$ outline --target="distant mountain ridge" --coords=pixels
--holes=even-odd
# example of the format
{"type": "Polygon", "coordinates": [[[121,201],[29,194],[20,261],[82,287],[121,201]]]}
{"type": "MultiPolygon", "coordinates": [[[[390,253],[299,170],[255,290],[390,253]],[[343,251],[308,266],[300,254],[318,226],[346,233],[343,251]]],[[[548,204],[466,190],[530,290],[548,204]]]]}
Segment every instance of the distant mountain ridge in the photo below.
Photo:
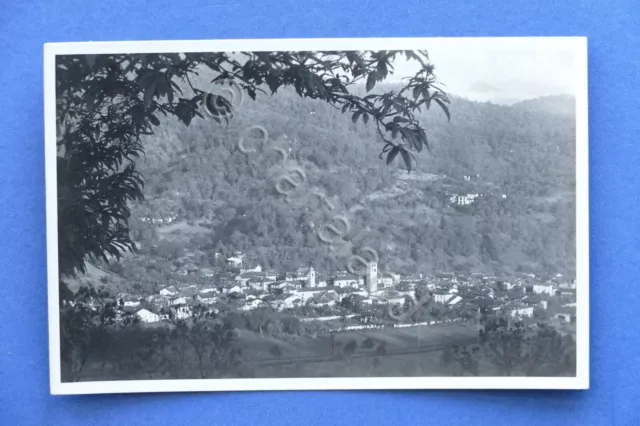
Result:
{"type": "Polygon", "coordinates": [[[472,92],[478,92],[482,93],[491,92],[499,92],[501,91],[497,88],[493,86],[488,83],[481,81],[476,81],[470,86],[469,90],[472,92]]]}
{"type": "Polygon", "coordinates": [[[551,96],[547,96],[521,101],[513,105],[514,107],[526,110],[532,112],[544,112],[554,114],[563,115],[571,117],[575,117],[576,111],[576,100],[574,96],[568,95],[555,95],[551,96]]]}

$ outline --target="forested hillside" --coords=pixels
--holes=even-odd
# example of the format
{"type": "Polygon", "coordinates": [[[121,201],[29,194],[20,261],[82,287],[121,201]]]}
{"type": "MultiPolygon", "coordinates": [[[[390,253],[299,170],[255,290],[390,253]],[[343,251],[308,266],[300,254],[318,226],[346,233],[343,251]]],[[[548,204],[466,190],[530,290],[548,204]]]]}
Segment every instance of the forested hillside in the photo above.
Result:
{"type": "MultiPolygon", "coordinates": [[[[420,121],[425,125],[431,150],[415,154],[418,161],[409,174],[400,160],[388,166],[379,156],[383,146],[372,123],[352,122],[351,117],[318,100],[302,99],[292,92],[280,91],[273,96],[259,95],[256,100],[246,99],[227,125],[208,119],[196,119],[188,128],[169,117],[145,143],[146,156],[137,164],[145,178],[145,201],[132,206],[131,227],[141,250],[135,257],[147,257],[151,265],[162,256],[180,264],[186,256],[203,267],[214,264],[215,251],[227,255],[237,250],[245,251],[249,259],[280,270],[311,264],[318,268],[345,269],[344,258],[339,258],[315,234],[321,222],[308,199],[295,199],[310,188],[324,192],[335,207],[334,211],[349,219],[352,234],[360,234],[364,243],[377,251],[383,265],[394,272],[478,271],[497,272],[572,273],[575,266],[575,165],[575,126],[573,98],[560,97],[545,98],[504,106],[452,98],[450,123],[440,110],[423,111],[420,121]],[[287,200],[275,191],[267,175],[277,170],[277,152],[260,158],[257,153],[243,154],[237,143],[246,128],[259,124],[268,130],[270,140],[286,141],[290,162],[294,159],[308,177],[304,189],[287,200]],[[466,206],[455,205],[450,199],[453,194],[485,194],[466,206]]],[[[244,143],[255,148],[259,142],[256,131],[244,143]]],[[[394,86],[382,86],[379,90],[391,90],[394,86]]],[[[121,265],[135,267],[125,259],[121,265]]]]}

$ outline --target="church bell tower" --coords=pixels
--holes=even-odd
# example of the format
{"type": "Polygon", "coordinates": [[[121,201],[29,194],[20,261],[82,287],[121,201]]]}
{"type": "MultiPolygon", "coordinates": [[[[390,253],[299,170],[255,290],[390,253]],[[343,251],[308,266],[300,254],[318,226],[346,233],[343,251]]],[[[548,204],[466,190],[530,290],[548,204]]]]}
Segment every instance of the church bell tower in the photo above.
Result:
{"type": "Polygon", "coordinates": [[[316,272],[312,266],[309,267],[308,278],[308,286],[309,288],[313,288],[316,287],[316,272]]]}
{"type": "Polygon", "coordinates": [[[377,291],[378,278],[377,275],[377,262],[369,262],[368,265],[366,277],[366,281],[367,289],[369,293],[373,293],[377,291]]]}

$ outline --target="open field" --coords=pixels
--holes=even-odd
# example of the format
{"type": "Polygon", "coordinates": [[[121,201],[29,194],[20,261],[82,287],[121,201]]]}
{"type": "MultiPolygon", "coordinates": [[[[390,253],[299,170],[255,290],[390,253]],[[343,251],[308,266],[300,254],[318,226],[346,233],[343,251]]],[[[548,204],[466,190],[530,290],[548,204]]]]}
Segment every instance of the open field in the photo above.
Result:
{"type": "MultiPolygon", "coordinates": [[[[261,378],[278,377],[356,377],[379,376],[393,377],[410,376],[453,376],[461,372],[458,365],[443,366],[440,361],[444,350],[456,344],[463,346],[479,344],[477,328],[474,324],[447,323],[412,327],[340,332],[313,337],[288,335],[266,336],[248,330],[238,330],[230,345],[242,349],[242,363],[236,371],[225,371],[225,377],[261,378]]],[[[187,344],[184,358],[178,362],[146,368],[141,363],[135,373],[120,371],[106,358],[89,362],[82,375],[81,381],[149,379],[200,379],[195,355],[187,344]]],[[[494,376],[502,374],[481,351],[478,358],[478,372],[480,376],[494,376]]],[[[517,368],[512,371],[512,375],[525,375],[517,368]]]]}
{"type": "MultiPolygon", "coordinates": [[[[420,352],[405,354],[388,354],[384,356],[365,356],[355,357],[349,360],[343,359],[334,359],[305,363],[295,362],[287,364],[266,366],[260,369],[256,369],[254,377],[266,378],[276,377],[370,377],[437,376],[454,376],[452,367],[443,367],[440,363],[442,349],[426,349],[420,352]]],[[[481,359],[480,374],[485,376],[496,375],[493,366],[485,359],[481,359]]]]}
{"type": "MultiPolygon", "coordinates": [[[[451,323],[437,325],[377,330],[352,331],[318,336],[318,338],[286,336],[271,337],[245,330],[239,330],[232,344],[243,349],[242,371],[250,377],[311,377],[334,376],[366,376],[372,374],[374,366],[376,375],[399,375],[390,367],[399,365],[396,360],[401,359],[404,366],[404,356],[411,360],[416,359],[421,366],[419,370],[414,371],[413,375],[432,375],[445,374],[439,371],[438,357],[444,347],[448,347],[455,343],[472,344],[478,339],[476,329],[472,326],[451,323]],[[347,361],[343,355],[343,348],[353,340],[357,346],[347,361]],[[363,343],[369,337],[375,345],[368,349],[361,348],[363,343]],[[272,348],[277,345],[282,355],[276,358],[271,352],[272,348]],[[385,355],[375,353],[382,343],[385,349],[385,355]]],[[[95,359],[86,365],[80,380],[85,381],[108,380],[177,379],[199,378],[195,362],[192,356],[187,356],[182,364],[155,371],[138,369],[135,374],[121,372],[113,368],[110,363],[95,359]]]]}
{"type": "Polygon", "coordinates": [[[262,365],[273,364],[282,364],[298,362],[318,362],[339,356],[343,353],[343,348],[353,340],[357,346],[353,354],[354,357],[367,356],[374,356],[377,348],[382,344],[386,353],[391,354],[410,353],[418,351],[426,351],[457,344],[471,344],[476,342],[478,334],[475,326],[455,323],[437,325],[343,332],[332,335],[321,335],[316,338],[306,337],[289,338],[283,339],[271,337],[262,337],[255,333],[243,330],[238,334],[235,344],[242,347],[247,355],[244,359],[248,362],[262,365]],[[274,345],[278,345],[282,355],[276,359],[269,351],[274,345]],[[367,339],[371,339],[375,345],[371,348],[363,349],[362,344],[367,339]]]}
{"type": "MultiPolygon", "coordinates": [[[[477,342],[478,334],[475,326],[457,323],[450,323],[427,326],[346,332],[320,336],[314,339],[309,337],[301,337],[291,341],[284,341],[276,338],[262,337],[254,333],[244,331],[239,334],[236,344],[243,346],[250,358],[245,357],[246,367],[252,369],[252,377],[341,377],[394,376],[451,376],[452,372],[440,365],[440,357],[443,350],[455,344],[473,344],[477,342]],[[358,345],[352,355],[345,357],[343,348],[352,340],[358,345]],[[274,345],[278,345],[282,353],[281,357],[275,357],[269,351],[274,345]],[[367,349],[361,347],[366,339],[371,339],[374,343],[374,347],[367,349]],[[384,354],[377,353],[377,348],[382,344],[386,350],[384,354]]],[[[486,375],[495,374],[491,365],[485,361],[481,361],[481,373],[486,375]]]]}

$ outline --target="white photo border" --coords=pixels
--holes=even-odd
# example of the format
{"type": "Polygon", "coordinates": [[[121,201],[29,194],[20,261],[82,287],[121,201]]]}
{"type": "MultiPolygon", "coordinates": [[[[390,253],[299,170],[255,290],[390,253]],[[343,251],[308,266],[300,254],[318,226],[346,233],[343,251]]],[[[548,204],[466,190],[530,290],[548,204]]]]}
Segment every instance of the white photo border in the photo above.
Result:
{"type": "Polygon", "coordinates": [[[50,43],[44,44],[44,77],[45,155],[48,301],[50,367],[50,394],[92,394],[115,393],[217,391],[300,390],[461,389],[589,389],[589,192],[588,155],[588,90],[587,37],[439,37],[435,38],[374,38],[215,40],[94,42],[50,43]],[[575,377],[379,377],[228,379],[125,380],[68,383],[61,380],[58,256],[57,185],[56,164],[56,104],[55,59],[58,55],[188,52],[253,51],[382,50],[428,50],[429,43],[436,40],[440,43],[456,43],[463,39],[468,43],[477,43],[480,50],[493,43],[499,43],[501,47],[526,48],[563,47],[572,49],[576,52],[577,73],[575,77],[576,119],[576,248],[577,262],[576,319],[577,365],[575,377]]]}

